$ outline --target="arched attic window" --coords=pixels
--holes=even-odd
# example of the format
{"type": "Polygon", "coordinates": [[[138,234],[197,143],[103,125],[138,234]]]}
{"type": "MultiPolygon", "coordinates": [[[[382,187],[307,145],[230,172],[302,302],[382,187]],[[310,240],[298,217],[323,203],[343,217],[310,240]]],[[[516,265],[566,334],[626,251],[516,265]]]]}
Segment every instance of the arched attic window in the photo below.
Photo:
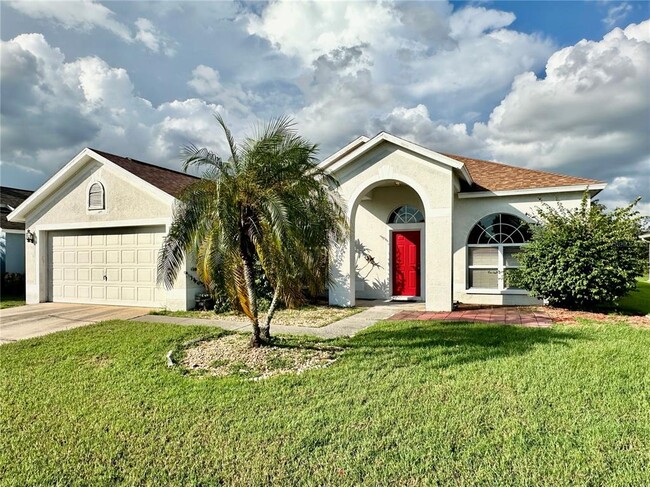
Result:
{"type": "Polygon", "coordinates": [[[424,216],[420,210],[411,206],[405,205],[406,206],[401,206],[392,211],[389,217],[388,222],[390,224],[397,224],[420,223],[424,222],[424,216]]]}
{"type": "Polygon", "coordinates": [[[88,194],[88,210],[101,210],[105,209],[105,193],[103,185],[99,182],[95,182],[90,186],[88,194]]]}
{"type": "Polygon", "coordinates": [[[522,246],[530,239],[531,233],[527,223],[514,215],[506,214],[492,214],[478,221],[470,232],[467,243],[468,253],[467,263],[468,281],[468,288],[477,289],[486,289],[500,291],[511,288],[508,283],[507,274],[509,269],[518,268],[517,254],[522,246]]]}

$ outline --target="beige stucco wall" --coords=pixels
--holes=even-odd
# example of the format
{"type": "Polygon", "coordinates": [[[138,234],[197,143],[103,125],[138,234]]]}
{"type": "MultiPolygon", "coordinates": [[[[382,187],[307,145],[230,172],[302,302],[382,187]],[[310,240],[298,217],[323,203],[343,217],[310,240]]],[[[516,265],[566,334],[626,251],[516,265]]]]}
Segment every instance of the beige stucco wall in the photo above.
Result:
{"type": "MultiPolygon", "coordinates": [[[[425,211],[425,223],[424,238],[427,250],[423,266],[426,270],[425,301],[428,310],[450,310],[452,301],[452,215],[454,200],[454,176],[450,167],[421,157],[411,152],[388,143],[382,143],[334,174],[341,184],[339,192],[348,206],[350,222],[367,221],[362,218],[370,213],[369,224],[379,228],[379,221],[386,208],[374,208],[379,214],[373,215],[367,204],[358,209],[364,195],[379,186],[394,185],[395,180],[413,189],[419,196],[425,211]]],[[[334,251],[331,272],[334,283],[330,289],[330,303],[340,305],[353,305],[356,293],[356,274],[361,270],[354,255],[354,241],[359,237],[366,239],[381,252],[380,238],[387,236],[384,230],[379,236],[370,234],[352,224],[350,238],[341,248],[334,251]]],[[[397,206],[402,203],[395,204],[383,203],[384,206],[397,206]]],[[[376,276],[381,279],[382,274],[376,276]]]]}
{"type": "MultiPolygon", "coordinates": [[[[36,233],[36,244],[26,243],[26,291],[28,303],[48,301],[48,265],[47,232],[60,229],[78,229],[103,227],[167,225],[171,222],[173,198],[160,197],[147,190],[145,181],[136,180],[96,161],[91,160],[36,208],[26,216],[26,228],[36,233]],[[105,210],[97,211],[87,211],[87,197],[89,186],[96,181],[102,182],[105,189],[105,210]]],[[[193,304],[194,294],[201,288],[196,285],[181,272],[173,289],[165,292],[166,299],[163,305],[170,309],[186,309],[193,304]]]]}
{"type": "Polygon", "coordinates": [[[524,294],[473,294],[467,292],[467,257],[466,244],[469,233],[475,224],[482,218],[494,213],[508,213],[520,217],[525,220],[531,220],[527,215],[535,215],[535,208],[539,207],[542,201],[556,208],[559,201],[567,208],[576,208],[581,204],[582,192],[494,197],[480,198],[456,198],[454,210],[453,257],[454,274],[453,299],[462,303],[474,304],[517,305],[539,304],[539,301],[524,294]]]}

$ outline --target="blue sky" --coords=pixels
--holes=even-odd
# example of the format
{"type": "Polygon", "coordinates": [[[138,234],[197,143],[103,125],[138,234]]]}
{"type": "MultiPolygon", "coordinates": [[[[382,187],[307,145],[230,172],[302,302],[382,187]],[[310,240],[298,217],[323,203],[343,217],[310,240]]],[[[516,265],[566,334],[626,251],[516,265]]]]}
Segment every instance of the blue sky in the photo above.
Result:
{"type": "Polygon", "coordinates": [[[223,142],[211,115],[218,110],[241,137],[257,121],[283,114],[294,117],[301,132],[320,145],[323,158],[357,136],[385,130],[440,151],[485,158],[528,167],[602,179],[611,184],[601,197],[610,207],[644,196],[643,210],[650,213],[650,141],[650,4],[646,2],[334,2],[270,3],[184,2],[1,2],[2,65],[0,155],[2,184],[34,189],[86,145],[178,169],[178,146],[190,142],[222,150],[223,142]]]}

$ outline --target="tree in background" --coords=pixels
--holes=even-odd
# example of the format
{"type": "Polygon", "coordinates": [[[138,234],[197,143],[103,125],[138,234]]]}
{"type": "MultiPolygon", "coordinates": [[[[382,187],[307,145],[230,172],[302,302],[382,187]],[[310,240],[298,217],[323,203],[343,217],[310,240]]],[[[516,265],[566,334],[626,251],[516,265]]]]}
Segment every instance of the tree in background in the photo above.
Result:
{"type": "Polygon", "coordinates": [[[219,281],[228,289],[252,324],[253,330],[251,344],[256,347],[270,340],[270,323],[280,301],[292,305],[302,303],[305,290],[315,293],[324,289],[327,283],[327,261],[330,245],[341,242],[346,232],[345,214],[336,192],[338,181],[317,166],[315,156],[317,147],[298,135],[289,118],[279,118],[257,128],[256,133],[238,145],[220,115],[215,115],[226,137],[230,153],[225,159],[206,148],[184,147],[183,170],[194,166],[204,169],[202,178],[185,190],[174,212],[173,221],[160,253],[158,263],[158,281],[170,289],[187,255],[194,253],[197,258],[197,274],[209,290],[219,281]],[[260,325],[256,284],[261,272],[273,287],[273,295],[264,323],[260,325]]]}
{"type": "Polygon", "coordinates": [[[552,305],[573,308],[588,308],[611,302],[635,289],[636,283],[635,278],[644,272],[643,244],[639,239],[641,217],[634,208],[638,200],[626,207],[607,212],[604,206],[596,202],[590,202],[589,194],[585,191],[580,207],[572,211],[561,205],[556,209],[544,203],[537,211],[538,224],[531,226],[533,234],[531,241],[518,254],[519,267],[509,274],[509,280],[516,286],[529,290],[531,295],[545,300],[552,305]]]}

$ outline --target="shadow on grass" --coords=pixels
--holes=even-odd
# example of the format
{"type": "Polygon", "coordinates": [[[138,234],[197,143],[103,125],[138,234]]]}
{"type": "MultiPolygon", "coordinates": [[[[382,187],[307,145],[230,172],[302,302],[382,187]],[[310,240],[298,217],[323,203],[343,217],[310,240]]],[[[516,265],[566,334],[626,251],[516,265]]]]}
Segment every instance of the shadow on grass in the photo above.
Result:
{"type": "Polygon", "coordinates": [[[558,331],[552,328],[528,328],[512,326],[462,323],[424,324],[420,322],[403,322],[389,325],[380,325],[356,336],[346,345],[357,353],[370,357],[382,355],[387,359],[393,359],[405,365],[429,360],[437,363],[439,367],[444,367],[525,354],[542,345],[561,346],[568,346],[577,340],[590,340],[585,331],[575,330],[558,331]]]}

